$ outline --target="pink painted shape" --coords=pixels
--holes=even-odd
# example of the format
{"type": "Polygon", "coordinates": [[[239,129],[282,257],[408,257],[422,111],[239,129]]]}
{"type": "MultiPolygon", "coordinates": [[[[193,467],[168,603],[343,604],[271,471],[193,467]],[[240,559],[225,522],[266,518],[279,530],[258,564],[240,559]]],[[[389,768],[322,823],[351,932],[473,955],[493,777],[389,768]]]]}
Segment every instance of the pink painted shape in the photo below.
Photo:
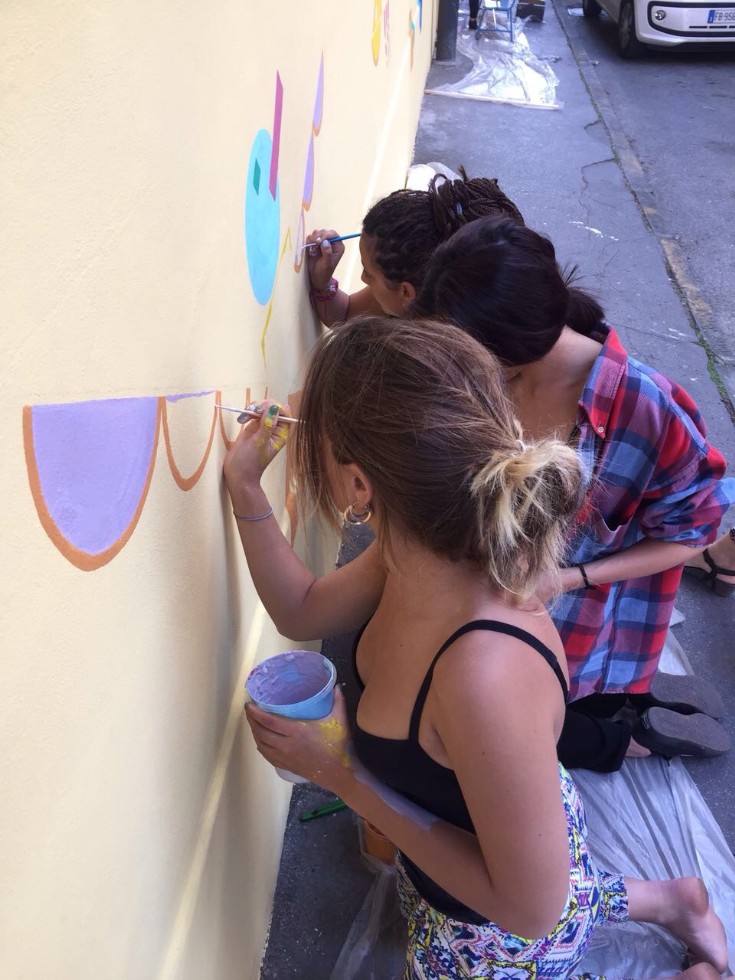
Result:
{"type": "Polygon", "coordinates": [[[313,119],[313,129],[316,136],[318,134],[322,124],[323,112],[324,86],[324,60],[322,55],[320,65],[313,119]]]}
{"type": "Polygon", "coordinates": [[[276,196],[280,142],[282,116],[283,98],[283,86],[280,78],[280,74],[277,71],[276,80],[276,88],[274,118],[272,138],[272,150],[271,154],[269,187],[272,198],[275,200],[276,196]]]}
{"type": "Polygon", "coordinates": [[[213,388],[199,392],[165,395],[166,401],[171,402],[176,402],[184,399],[203,396],[212,394],[215,390],[213,388]]]}

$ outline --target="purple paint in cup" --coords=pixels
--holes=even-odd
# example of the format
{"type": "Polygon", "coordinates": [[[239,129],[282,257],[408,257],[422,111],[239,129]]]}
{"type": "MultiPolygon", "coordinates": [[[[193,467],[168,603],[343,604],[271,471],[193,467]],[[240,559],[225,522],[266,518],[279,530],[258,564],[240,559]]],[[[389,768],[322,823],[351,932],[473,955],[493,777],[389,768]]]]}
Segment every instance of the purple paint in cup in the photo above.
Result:
{"type": "MultiPolygon", "coordinates": [[[[250,700],[263,710],[286,717],[304,720],[312,720],[322,718],[331,713],[333,707],[336,670],[333,664],[320,653],[303,650],[295,650],[279,654],[264,661],[255,667],[248,676],[245,687],[250,700]]],[[[291,782],[307,782],[309,781],[285,770],[277,769],[278,775],[291,782]]]]}

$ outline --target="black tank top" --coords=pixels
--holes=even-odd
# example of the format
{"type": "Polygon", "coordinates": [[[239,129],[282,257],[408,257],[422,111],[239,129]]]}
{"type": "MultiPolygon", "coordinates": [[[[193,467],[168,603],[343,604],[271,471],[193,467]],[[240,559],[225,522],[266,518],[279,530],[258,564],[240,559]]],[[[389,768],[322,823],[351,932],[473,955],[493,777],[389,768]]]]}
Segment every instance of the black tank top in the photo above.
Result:
{"type": "MultiPolygon", "coordinates": [[[[438,763],[429,756],[419,744],[419,725],[436,664],[443,653],[460,637],[472,631],[483,630],[504,634],[521,640],[536,650],[553,669],[560,683],[566,701],[569,697],[565,678],[553,652],[533,635],[524,630],[500,621],[490,620],[476,620],[466,624],[453,633],[438,651],[431,663],[418,693],[411,717],[408,739],[389,739],[376,736],[360,729],[355,718],[353,726],[353,742],[356,755],[365,768],[383,783],[434,815],[471,833],[475,831],[457,779],[453,770],[438,763]]],[[[475,924],[485,924],[486,919],[451,896],[403,854],[402,856],[407,874],[421,896],[436,909],[453,918],[475,924]]],[[[363,691],[364,686],[357,670],[356,656],[364,626],[357,635],[353,648],[353,667],[358,684],[363,691]]]]}

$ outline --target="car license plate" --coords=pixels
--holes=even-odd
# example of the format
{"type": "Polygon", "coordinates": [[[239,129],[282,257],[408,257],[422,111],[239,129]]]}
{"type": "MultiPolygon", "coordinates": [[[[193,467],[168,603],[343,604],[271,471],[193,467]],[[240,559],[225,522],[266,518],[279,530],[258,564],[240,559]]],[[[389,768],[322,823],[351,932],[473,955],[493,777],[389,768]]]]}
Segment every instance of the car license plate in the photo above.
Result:
{"type": "Polygon", "coordinates": [[[709,9],[707,23],[709,24],[728,23],[735,23],[735,10],[731,9],[709,9]]]}

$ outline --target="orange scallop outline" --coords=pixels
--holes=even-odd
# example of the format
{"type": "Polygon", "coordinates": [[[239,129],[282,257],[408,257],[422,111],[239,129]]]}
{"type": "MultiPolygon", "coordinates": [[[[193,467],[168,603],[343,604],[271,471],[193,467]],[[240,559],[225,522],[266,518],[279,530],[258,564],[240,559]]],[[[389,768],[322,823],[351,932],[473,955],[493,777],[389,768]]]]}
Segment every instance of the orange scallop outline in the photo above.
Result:
{"type": "Polygon", "coordinates": [[[83,571],[94,571],[108,563],[118,554],[133,534],[142,513],[151,484],[155,465],[160,430],[161,412],[161,400],[159,396],[156,414],[155,432],[148,472],[136,511],[126,529],[111,546],[99,553],[93,554],[83,551],[72,544],[60,531],[48,509],[43,494],[35,456],[32,419],[32,406],[24,406],[22,410],[22,424],[25,460],[32,497],[41,523],[47,535],[58,550],[73,565],[83,571]]]}
{"type": "MultiPolygon", "coordinates": [[[[219,411],[219,428],[223,443],[228,451],[233,446],[237,437],[231,441],[227,436],[224,424],[224,413],[219,411]]],[[[245,389],[245,395],[243,404],[246,406],[252,402],[250,386],[245,389]]],[[[219,389],[216,393],[216,404],[215,409],[221,405],[222,392],[219,389]]],[[[267,386],[266,393],[263,399],[267,398],[267,386]]]]}
{"type": "Polygon", "coordinates": [[[188,491],[197,483],[203,472],[210,454],[214,437],[217,415],[222,413],[218,412],[219,397],[217,392],[215,396],[215,403],[213,410],[212,421],[209,436],[202,460],[194,472],[188,477],[184,477],[177,465],[174,458],[170,437],[167,414],[167,405],[166,396],[159,396],[159,412],[161,420],[167,457],[170,471],[176,483],[181,490],[188,491]]]}

